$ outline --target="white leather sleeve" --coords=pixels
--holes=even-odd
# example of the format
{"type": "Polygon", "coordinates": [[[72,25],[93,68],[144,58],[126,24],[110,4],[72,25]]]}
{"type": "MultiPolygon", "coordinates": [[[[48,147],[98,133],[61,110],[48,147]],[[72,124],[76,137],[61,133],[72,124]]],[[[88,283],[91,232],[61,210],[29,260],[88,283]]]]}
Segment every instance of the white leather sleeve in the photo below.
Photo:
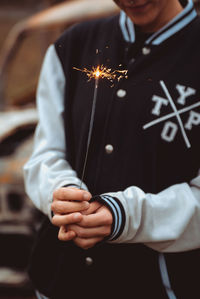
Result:
{"type": "MultiPolygon", "coordinates": [[[[39,121],[36,130],[34,140],[34,147],[32,155],[24,167],[24,174],[25,188],[28,195],[38,209],[51,218],[51,210],[52,194],[54,190],[65,185],[75,185],[79,186],[80,182],[75,171],[74,171],[66,160],[66,149],[64,131],[63,115],[64,107],[64,94],[65,84],[66,84],[62,66],[56,52],[54,45],[51,45],[47,51],[44,60],[39,80],[37,92],[37,106],[39,117],[39,121]]],[[[82,188],[87,190],[87,187],[83,183],[82,188]]]]}
{"type": "Polygon", "coordinates": [[[121,234],[113,243],[142,243],[160,252],[177,252],[190,250],[200,248],[200,176],[198,176],[190,182],[190,185],[185,183],[174,185],[157,194],[146,194],[140,189],[134,186],[127,188],[124,192],[109,193],[108,195],[118,199],[122,205],[125,212],[125,220],[123,232],[121,234]]]}

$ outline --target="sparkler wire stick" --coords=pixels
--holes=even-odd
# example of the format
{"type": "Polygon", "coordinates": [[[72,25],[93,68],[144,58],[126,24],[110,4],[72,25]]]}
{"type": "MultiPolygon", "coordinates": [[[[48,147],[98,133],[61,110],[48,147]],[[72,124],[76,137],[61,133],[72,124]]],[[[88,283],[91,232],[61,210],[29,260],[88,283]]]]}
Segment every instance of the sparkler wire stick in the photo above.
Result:
{"type": "Polygon", "coordinates": [[[81,182],[79,187],[81,190],[82,186],[85,173],[86,166],[88,158],[88,156],[90,145],[92,132],[94,121],[95,110],[96,110],[97,95],[99,80],[99,74],[97,73],[96,75],[95,84],[93,100],[92,105],[91,116],[90,120],[88,136],[87,143],[86,153],[85,156],[83,168],[81,178],[81,182]]]}
{"type": "Polygon", "coordinates": [[[128,70],[116,70],[112,71],[110,68],[106,68],[104,65],[100,65],[95,68],[94,65],[91,70],[86,69],[88,68],[81,69],[74,67],[72,68],[81,72],[86,73],[86,74],[89,79],[88,81],[89,81],[93,78],[95,78],[95,84],[94,93],[91,111],[91,115],[88,135],[86,152],[81,178],[81,182],[79,187],[81,190],[82,186],[86,167],[88,158],[89,148],[90,147],[92,131],[94,123],[94,119],[95,111],[96,107],[97,95],[99,80],[101,78],[105,78],[111,82],[112,84],[115,79],[119,80],[118,81],[122,78],[128,78],[127,74],[128,70]]]}

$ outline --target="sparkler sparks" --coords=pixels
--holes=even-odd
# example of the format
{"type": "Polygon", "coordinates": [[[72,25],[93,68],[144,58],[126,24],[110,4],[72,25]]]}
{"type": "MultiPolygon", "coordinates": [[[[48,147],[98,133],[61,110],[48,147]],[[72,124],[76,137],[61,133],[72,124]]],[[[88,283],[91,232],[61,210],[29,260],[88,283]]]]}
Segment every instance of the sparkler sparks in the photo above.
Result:
{"type": "Polygon", "coordinates": [[[113,72],[111,68],[104,67],[106,66],[102,65],[101,65],[96,67],[93,66],[91,70],[89,70],[86,68],[81,69],[74,67],[72,68],[87,74],[88,80],[89,81],[94,78],[95,79],[99,78],[106,79],[113,83],[116,78],[118,81],[123,78],[127,79],[129,77],[127,76],[128,70],[113,70],[113,72]]]}
{"type": "Polygon", "coordinates": [[[89,70],[86,68],[81,69],[74,67],[72,68],[78,71],[80,71],[86,74],[88,78],[88,82],[95,78],[95,83],[93,99],[92,104],[91,114],[89,128],[86,152],[83,167],[79,188],[81,189],[82,187],[84,177],[87,163],[89,150],[91,139],[92,132],[93,128],[95,111],[97,99],[97,92],[100,78],[109,80],[113,85],[110,87],[114,86],[114,79],[119,81],[123,78],[127,79],[128,78],[127,74],[129,70],[113,70],[110,68],[105,67],[104,65],[102,65],[95,67],[93,66],[91,70],[89,70]]]}

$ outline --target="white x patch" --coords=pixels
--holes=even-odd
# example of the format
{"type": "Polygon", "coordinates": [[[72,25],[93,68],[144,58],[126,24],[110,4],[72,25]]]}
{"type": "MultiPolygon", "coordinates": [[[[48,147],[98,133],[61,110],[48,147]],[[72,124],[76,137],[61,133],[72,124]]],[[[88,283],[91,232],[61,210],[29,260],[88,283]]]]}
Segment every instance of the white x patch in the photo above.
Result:
{"type": "MultiPolygon", "coordinates": [[[[200,125],[200,114],[192,110],[193,109],[200,106],[200,101],[194,104],[181,109],[177,110],[176,106],[163,80],[159,82],[165,94],[166,98],[162,98],[158,96],[153,96],[152,100],[156,103],[153,110],[152,109],[152,114],[156,115],[160,115],[160,110],[163,105],[167,106],[169,102],[173,112],[170,113],[146,124],[143,127],[144,130],[157,124],[165,121],[173,117],[176,117],[178,124],[168,121],[165,124],[163,130],[161,134],[162,139],[168,142],[172,142],[175,137],[179,127],[187,148],[191,148],[191,145],[187,135],[185,129],[191,130],[194,125],[200,125]],[[187,112],[190,111],[188,120],[184,126],[180,115],[187,112]]],[[[186,98],[196,93],[196,91],[192,88],[187,88],[181,85],[176,85],[177,90],[178,90],[180,95],[177,101],[180,104],[185,105],[186,101],[186,98]]]]}

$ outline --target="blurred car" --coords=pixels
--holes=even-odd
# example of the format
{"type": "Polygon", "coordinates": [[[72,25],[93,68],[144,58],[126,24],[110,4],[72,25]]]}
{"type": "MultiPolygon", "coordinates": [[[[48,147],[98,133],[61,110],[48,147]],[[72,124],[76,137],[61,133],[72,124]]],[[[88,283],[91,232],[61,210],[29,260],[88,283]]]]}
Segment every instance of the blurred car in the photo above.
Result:
{"type": "Polygon", "coordinates": [[[32,107],[27,109],[23,109],[5,112],[0,112],[0,245],[0,293],[4,291],[12,291],[16,294],[18,292],[31,292],[32,288],[26,271],[31,250],[34,240],[36,230],[42,218],[42,214],[36,209],[26,195],[24,189],[22,168],[31,153],[33,144],[33,134],[37,121],[37,111],[32,107]]]}
{"type": "MultiPolygon", "coordinates": [[[[111,15],[117,13],[118,9],[111,0],[69,0],[64,1],[32,15],[16,23],[11,29],[7,35],[0,52],[0,245],[0,297],[4,299],[4,294],[12,293],[13,295],[29,293],[33,291],[27,272],[28,263],[37,227],[41,222],[43,215],[35,208],[30,200],[25,193],[24,188],[22,168],[31,153],[33,144],[33,135],[37,121],[37,112],[35,106],[35,98],[36,84],[44,53],[50,43],[66,28],[74,23],[89,19],[111,15]]],[[[54,3],[59,1],[52,0],[54,3]]]]}

